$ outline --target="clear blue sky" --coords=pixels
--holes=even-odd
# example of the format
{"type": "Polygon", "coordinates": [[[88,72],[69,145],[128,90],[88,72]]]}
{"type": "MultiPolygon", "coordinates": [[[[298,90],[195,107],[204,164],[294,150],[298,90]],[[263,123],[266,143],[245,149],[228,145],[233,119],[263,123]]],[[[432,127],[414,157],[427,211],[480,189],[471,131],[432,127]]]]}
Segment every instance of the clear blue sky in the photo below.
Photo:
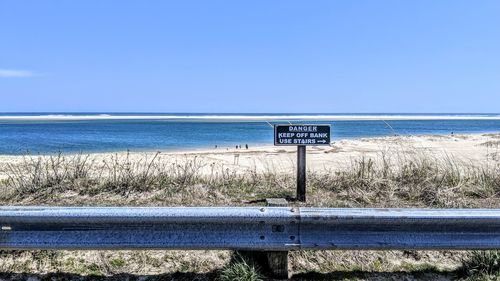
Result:
{"type": "Polygon", "coordinates": [[[462,1],[458,0],[372,1],[292,1],[288,0],[236,1],[105,1],[101,0],[51,1],[0,0],[0,112],[28,111],[173,112],[314,112],[334,113],[355,112],[500,112],[500,0],[462,1]]]}

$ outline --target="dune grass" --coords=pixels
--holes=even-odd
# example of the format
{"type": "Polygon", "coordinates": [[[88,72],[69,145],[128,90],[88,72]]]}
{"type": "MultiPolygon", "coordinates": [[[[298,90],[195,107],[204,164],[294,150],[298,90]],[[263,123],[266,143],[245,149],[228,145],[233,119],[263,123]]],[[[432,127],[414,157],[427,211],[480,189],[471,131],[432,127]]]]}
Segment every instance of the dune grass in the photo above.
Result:
{"type": "MultiPolygon", "coordinates": [[[[25,156],[19,163],[6,165],[3,170],[7,177],[0,182],[0,201],[1,205],[130,206],[244,206],[263,204],[261,199],[273,197],[294,198],[295,174],[276,173],[271,167],[262,173],[251,169],[242,173],[218,164],[205,162],[196,157],[170,159],[158,154],[145,154],[142,158],[114,155],[103,160],[90,155],[25,156]]],[[[411,152],[380,153],[378,157],[363,157],[352,159],[343,166],[321,171],[308,171],[308,200],[306,204],[291,201],[294,205],[326,207],[467,207],[500,208],[500,164],[497,156],[493,156],[480,163],[469,163],[449,157],[437,157],[410,151],[411,152]]],[[[47,273],[62,272],[83,280],[88,276],[101,276],[103,280],[145,278],[164,280],[260,280],[266,277],[245,260],[235,260],[229,251],[0,251],[0,271],[14,278],[33,272],[38,279],[48,278],[47,273]]],[[[487,253],[442,251],[299,251],[291,253],[291,267],[297,279],[310,280],[379,279],[391,272],[402,278],[416,279],[420,277],[477,280],[489,280],[498,276],[498,252],[487,253]]]]}
{"type": "Polygon", "coordinates": [[[466,256],[463,260],[461,267],[457,270],[459,275],[464,280],[470,281],[481,280],[487,281],[488,280],[500,280],[500,251],[496,250],[491,250],[489,251],[475,251],[466,256]]]}
{"type": "Polygon", "coordinates": [[[219,279],[221,281],[230,281],[234,280],[247,281],[262,281],[263,277],[261,271],[258,266],[254,264],[251,260],[247,259],[241,255],[235,254],[234,259],[221,269],[219,279]]]}
{"type": "MultiPolygon", "coordinates": [[[[60,154],[46,157],[26,156],[20,163],[6,165],[7,178],[0,183],[0,203],[80,205],[90,203],[96,205],[130,205],[211,206],[240,205],[260,199],[272,197],[293,197],[295,188],[295,174],[276,173],[272,168],[260,173],[250,169],[243,174],[216,163],[206,163],[196,157],[172,160],[163,158],[159,153],[138,158],[115,155],[100,161],[88,155],[65,156],[60,154]],[[87,197],[96,198],[88,203],[87,197]]],[[[361,157],[334,169],[308,173],[308,205],[330,207],[489,207],[500,206],[500,169],[499,160],[490,160],[479,164],[467,163],[448,157],[440,158],[413,153],[382,154],[374,158],[361,157]]]]}

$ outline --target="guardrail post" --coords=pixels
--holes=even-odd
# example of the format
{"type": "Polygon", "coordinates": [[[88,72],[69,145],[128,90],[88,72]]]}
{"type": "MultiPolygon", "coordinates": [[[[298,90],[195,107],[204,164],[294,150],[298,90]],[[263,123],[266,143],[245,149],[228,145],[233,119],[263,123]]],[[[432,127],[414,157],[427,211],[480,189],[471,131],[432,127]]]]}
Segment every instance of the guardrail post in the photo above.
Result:
{"type": "MultiPolygon", "coordinates": [[[[283,279],[289,279],[288,264],[288,251],[265,251],[267,262],[267,266],[271,274],[276,278],[283,279]]],[[[281,198],[271,198],[266,200],[267,205],[271,207],[285,207],[289,204],[285,199],[281,198]]]]}
{"type": "MultiPolygon", "coordinates": [[[[288,251],[277,251],[255,250],[245,250],[243,251],[236,251],[237,254],[245,259],[250,260],[261,268],[271,277],[277,279],[289,279],[288,266],[288,251]]],[[[266,198],[266,205],[269,207],[288,207],[288,202],[283,198],[266,198]]]]}
{"type": "Polygon", "coordinates": [[[267,261],[267,265],[271,274],[272,274],[272,277],[280,279],[288,279],[289,277],[288,266],[288,251],[275,251],[271,252],[266,252],[267,261]]]}

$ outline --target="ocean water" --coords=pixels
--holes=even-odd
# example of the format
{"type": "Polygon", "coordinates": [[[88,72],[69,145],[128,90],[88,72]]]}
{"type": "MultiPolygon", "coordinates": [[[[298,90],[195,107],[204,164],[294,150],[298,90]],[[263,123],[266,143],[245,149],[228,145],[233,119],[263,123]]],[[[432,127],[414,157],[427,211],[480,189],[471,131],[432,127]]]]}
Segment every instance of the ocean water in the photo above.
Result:
{"type": "Polygon", "coordinates": [[[323,114],[320,121],[315,121],[315,115],[308,115],[307,120],[301,120],[304,115],[284,115],[271,114],[262,119],[257,114],[233,115],[217,115],[225,118],[205,118],[207,114],[168,114],[159,119],[158,114],[139,114],[130,119],[130,114],[117,114],[125,119],[116,119],[104,114],[28,114],[24,113],[14,114],[0,114],[0,154],[16,155],[23,154],[75,153],[124,151],[177,150],[212,148],[216,145],[221,148],[249,145],[273,145],[273,124],[286,124],[288,120],[295,123],[331,124],[333,140],[367,137],[395,135],[422,135],[426,134],[447,135],[451,133],[477,133],[500,132],[500,114],[480,115],[471,114],[461,115],[416,115],[362,114],[371,118],[389,118],[382,120],[357,120],[359,115],[353,114],[331,115],[327,119],[323,114]],[[403,120],[396,120],[401,116],[403,120]],[[462,120],[460,116],[466,116],[462,120]],[[348,120],[344,120],[346,115],[348,120]]]}

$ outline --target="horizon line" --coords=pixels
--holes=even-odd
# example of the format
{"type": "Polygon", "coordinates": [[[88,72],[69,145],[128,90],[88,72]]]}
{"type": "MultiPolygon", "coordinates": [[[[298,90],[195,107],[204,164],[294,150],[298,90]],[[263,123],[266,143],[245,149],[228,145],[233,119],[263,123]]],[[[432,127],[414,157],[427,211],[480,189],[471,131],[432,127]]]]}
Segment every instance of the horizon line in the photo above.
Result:
{"type": "Polygon", "coordinates": [[[436,114],[402,113],[362,113],[318,114],[279,114],[241,113],[237,114],[215,113],[166,113],[162,114],[158,113],[151,113],[147,115],[143,115],[131,113],[121,113],[122,115],[113,115],[113,113],[76,113],[77,115],[72,114],[44,113],[31,113],[31,115],[21,115],[26,113],[18,113],[14,115],[7,115],[10,113],[0,113],[0,120],[52,121],[104,120],[206,120],[231,121],[276,121],[280,120],[307,121],[328,121],[371,120],[500,120],[500,114],[492,113],[440,113],[436,114]]]}

